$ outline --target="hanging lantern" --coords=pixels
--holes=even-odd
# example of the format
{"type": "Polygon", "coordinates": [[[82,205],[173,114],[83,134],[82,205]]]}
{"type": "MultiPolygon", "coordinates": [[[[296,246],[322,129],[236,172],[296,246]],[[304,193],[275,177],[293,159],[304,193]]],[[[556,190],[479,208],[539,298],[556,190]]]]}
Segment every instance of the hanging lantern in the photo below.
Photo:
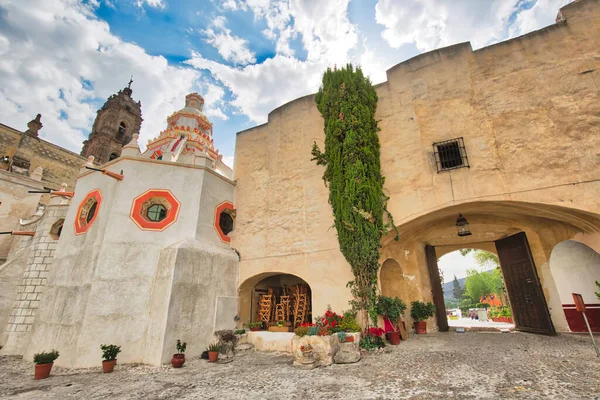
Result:
{"type": "Polygon", "coordinates": [[[458,230],[458,236],[468,236],[472,234],[470,230],[470,227],[468,222],[466,218],[461,215],[460,212],[456,222],[457,232],[458,230]]]}

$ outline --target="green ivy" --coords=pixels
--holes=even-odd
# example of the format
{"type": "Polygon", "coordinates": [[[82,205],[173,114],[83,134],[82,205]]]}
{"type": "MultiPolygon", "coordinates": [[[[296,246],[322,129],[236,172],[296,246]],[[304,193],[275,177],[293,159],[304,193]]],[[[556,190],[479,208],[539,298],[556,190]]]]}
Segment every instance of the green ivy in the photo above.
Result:
{"type": "Polygon", "coordinates": [[[312,151],[313,159],[318,164],[326,167],[323,178],[329,189],[329,202],[333,208],[334,225],[336,229],[341,252],[350,265],[355,279],[348,284],[354,299],[351,303],[354,309],[367,311],[375,322],[377,315],[375,305],[380,253],[379,251],[381,238],[387,229],[382,218],[385,211],[391,219],[386,209],[387,198],[383,192],[384,178],[381,173],[380,162],[380,146],[377,132],[379,131],[375,115],[378,98],[376,92],[368,78],[364,76],[361,69],[348,64],[345,68],[328,69],[324,74],[321,87],[316,96],[317,107],[324,119],[325,141],[324,153],[315,142],[312,151]]]}

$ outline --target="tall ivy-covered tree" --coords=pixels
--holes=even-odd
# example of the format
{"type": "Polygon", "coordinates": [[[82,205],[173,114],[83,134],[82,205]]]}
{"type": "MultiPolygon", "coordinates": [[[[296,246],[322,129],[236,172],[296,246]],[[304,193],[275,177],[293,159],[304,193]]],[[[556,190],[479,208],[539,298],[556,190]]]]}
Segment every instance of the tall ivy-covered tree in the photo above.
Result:
{"type": "Polygon", "coordinates": [[[325,145],[323,153],[315,142],[312,150],[313,158],[318,164],[326,167],[323,178],[329,189],[329,197],[341,252],[350,265],[355,278],[349,285],[354,297],[352,304],[355,309],[368,311],[372,319],[376,321],[375,302],[380,253],[380,240],[385,231],[383,216],[387,199],[383,192],[384,178],[381,173],[380,164],[380,146],[377,132],[379,130],[375,115],[378,97],[370,81],[359,68],[354,69],[349,63],[345,68],[328,69],[324,74],[321,87],[316,96],[317,107],[324,119],[325,145]]]}

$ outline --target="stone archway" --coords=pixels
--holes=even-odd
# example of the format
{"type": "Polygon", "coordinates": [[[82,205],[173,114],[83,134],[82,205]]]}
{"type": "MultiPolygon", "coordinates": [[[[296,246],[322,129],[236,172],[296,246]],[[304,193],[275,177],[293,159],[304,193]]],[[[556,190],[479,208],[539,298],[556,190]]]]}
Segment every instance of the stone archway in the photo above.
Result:
{"type": "Polygon", "coordinates": [[[277,313],[279,305],[286,310],[284,320],[286,319],[294,325],[298,324],[298,318],[302,318],[302,322],[310,322],[312,319],[312,291],[310,286],[305,280],[298,276],[281,272],[269,272],[256,275],[245,280],[240,286],[238,290],[239,302],[239,315],[242,323],[255,322],[259,322],[261,297],[264,295],[271,295],[271,315],[269,319],[270,323],[276,322],[282,318],[277,313]],[[286,307],[286,300],[289,300],[289,307],[286,307]]]}
{"type": "Polygon", "coordinates": [[[557,244],[552,250],[550,258],[550,269],[555,280],[561,305],[570,331],[575,332],[586,332],[587,330],[581,313],[576,310],[573,300],[572,293],[581,294],[586,305],[586,315],[592,331],[600,333],[600,302],[595,293],[598,289],[595,282],[600,282],[600,254],[586,244],[573,240],[567,240],[557,244]]]}
{"type": "MultiPolygon", "coordinates": [[[[402,274],[414,276],[412,284],[417,290],[413,298],[406,299],[407,304],[414,300],[434,301],[432,290],[431,277],[425,247],[429,246],[442,250],[437,256],[450,251],[462,248],[482,248],[486,250],[500,240],[521,233],[526,235],[535,272],[539,278],[541,289],[552,323],[557,331],[569,331],[556,285],[549,266],[550,253],[557,243],[576,237],[584,237],[589,243],[600,243],[600,215],[575,209],[544,204],[509,201],[478,201],[434,209],[428,213],[410,218],[397,226],[400,240],[394,241],[395,232],[382,240],[382,260],[395,259],[401,266],[402,274]],[[459,213],[463,214],[470,223],[472,235],[464,237],[457,236],[456,220],[459,213]]],[[[427,322],[429,329],[435,329],[438,323],[433,318],[427,322]]],[[[381,287],[388,287],[391,285],[382,281],[389,275],[383,273],[381,287]]]]}

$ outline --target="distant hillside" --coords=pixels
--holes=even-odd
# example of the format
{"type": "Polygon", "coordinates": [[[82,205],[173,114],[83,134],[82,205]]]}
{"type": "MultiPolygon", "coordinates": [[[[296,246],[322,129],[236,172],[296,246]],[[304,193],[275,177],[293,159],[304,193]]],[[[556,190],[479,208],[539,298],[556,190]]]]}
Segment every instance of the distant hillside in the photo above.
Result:
{"type": "MultiPolygon", "coordinates": [[[[447,299],[453,299],[453,277],[454,279],[453,275],[450,280],[442,285],[442,287],[444,294],[444,298],[447,299]]],[[[464,290],[465,287],[465,282],[466,278],[459,278],[457,279],[460,285],[464,290]]],[[[490,273],[493,272],[493,268],[489,270],[484,272],[486,272],[490,273]]],[[[459,300],[461,299],[456,299],[459,300]]]]}

